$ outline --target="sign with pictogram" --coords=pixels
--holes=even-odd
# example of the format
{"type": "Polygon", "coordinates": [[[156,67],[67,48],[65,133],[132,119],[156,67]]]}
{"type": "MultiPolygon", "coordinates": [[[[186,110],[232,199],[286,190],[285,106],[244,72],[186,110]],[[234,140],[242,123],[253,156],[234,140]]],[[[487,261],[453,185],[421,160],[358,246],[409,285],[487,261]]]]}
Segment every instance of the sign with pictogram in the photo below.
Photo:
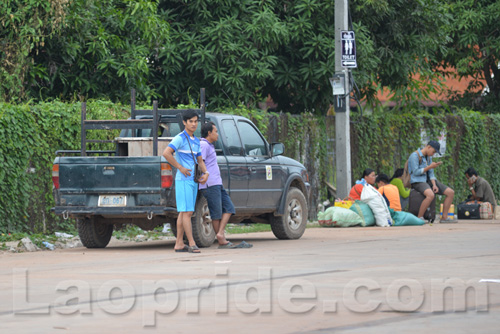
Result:
{"type": "Polygon", "coordinates": [[[341,42],[342,48],[341,63],[342,67],[351,68],[357,68],[356,55],[356,51],[355,36],[354,31],[341,31],[341,42]]]}

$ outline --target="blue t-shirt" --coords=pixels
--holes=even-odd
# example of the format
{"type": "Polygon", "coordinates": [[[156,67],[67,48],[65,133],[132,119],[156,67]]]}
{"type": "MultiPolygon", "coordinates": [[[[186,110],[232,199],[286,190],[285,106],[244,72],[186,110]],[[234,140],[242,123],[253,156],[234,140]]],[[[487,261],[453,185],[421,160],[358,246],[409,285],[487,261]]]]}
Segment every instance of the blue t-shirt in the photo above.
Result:
{"type": "Polygon", "coordinates": [[[184,131],[175,136],[168,146],[172,148],[176,152],[175,157],[177,162],[184,167],[191,170],[191,176],[187,177],[183,174],[177,170],[176,176],[175,180],[194,180],[194,167],[195,163],[191,152],[191,148],[196,160],[198,156],[201,156],[200,147],[200,140],[196,137],[194,135],[192,139],[185,130],[184,131]],[[188,137],[190,142],[188,144],[188,137]]]}

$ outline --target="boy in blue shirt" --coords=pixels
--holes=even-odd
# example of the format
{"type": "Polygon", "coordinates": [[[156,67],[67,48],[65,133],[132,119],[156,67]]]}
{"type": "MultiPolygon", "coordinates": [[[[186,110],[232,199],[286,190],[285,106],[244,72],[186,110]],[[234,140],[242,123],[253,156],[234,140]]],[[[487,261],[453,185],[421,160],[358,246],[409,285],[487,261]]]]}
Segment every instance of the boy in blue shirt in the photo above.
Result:
{"type": "Polygon", "coordinates": [[[199,183],[204,184],[207,180],[209,175],[204,162],[201,156],[199,139],[193,135],[198,126],[199,118],[198,114],[193,110],[187,110],[183,115],[183,122],[185,129],[174,138],[164,151],[163,155],[170,164],[177,169],[175,180],[176,202],[178,214],[176,243],[173,249],[177,252],[182,252],[201,253],[194,240],[192,232],[191,218],[194,211],[198,188],[198,184],[194,181],[195,161],[195,157],[200,169],[203,173],[202,177],[199,179],[199,183]],[[189,242],[189,246],[185,245],[183,238],[184,232],[189,242]],[[176,152],[175,158],[172,154],[176,152]]]}

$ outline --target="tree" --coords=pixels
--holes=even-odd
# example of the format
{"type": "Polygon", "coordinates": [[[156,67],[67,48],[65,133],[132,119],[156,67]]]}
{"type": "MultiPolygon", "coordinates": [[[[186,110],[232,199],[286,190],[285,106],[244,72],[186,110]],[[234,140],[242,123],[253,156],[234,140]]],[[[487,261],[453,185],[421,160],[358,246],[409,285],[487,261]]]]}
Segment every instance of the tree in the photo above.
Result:
{"type": "MultiPolygon", "coordinates": [[[[212,109],[233,104],[255,105],[270,96],[277,103],[279,109],[296,113],[306,111],[324,112],[333,100],[329,78],[334,73],[334,24],[335,10],[333,1],[309,0],[266,1],[254,0],[229,1],[225,0],[102,0],[75,0],[69,3],[65,17],[66,24],[58,34],[52,34],[36,52],[31,52],[33,75],[23,85],[28,91],[27,98],[59,97],[64,99],[105,97],[126,102],[131,88],[136,87],[141,98],[157,98],[162,106],[194,102],[201,87],[206,87],[209,105],[212,109]]],[[[436,57],[446,51],[446,30],[440,29],[448,23],[447,7],[443,1],[431,0],[408,1],[402,0],[352,0],[351,5],[352,26],[356,33],[359,68],[353,71],[361,97],[373,100],[377,88],[386,87],[401,91],[401,96],[416,100],[434,87],[425,80],[433,75],[431,70],[436,57]],[[414,73],[419,73],[422,80],[415,82],[414,73]]]]}
{"type": "MultiPolygon", "coordinates": [[[[304,0],[290,1],[265,1],[247,0],[236,2],[219,0],[173,1],[163,0],[160,5],[172,27],[172,44],[162,54],[165,73],[158,73],[163,92],[173,92],[173,96],[182,96],[188,87],[208,86],[212,103],[219,105],[232,100],[236,102],[254,103],[270,95],[282,110],[294,112],[325,110],[333,99],[328,78],[334,73],[334,24],[335,10],[333,1],[304,0]]],[[[380,1],[360,0],[353,2],[351,8],[354,27],[357,39],[359,68],[354,71],[361,94],[373,100],[376,93],[375,83],[395,89],[414,84],[413,73],[420,73],[424,76],[430,76],[434,56],[442,51],[446,36],[440,26],[446,24],[448,19],[446,8],[441,2],[432,0],[412,1],[380,1]]],[[[432,85],[419,84],[421,88],[432,89],[432,85]]]]}
{"type": "Polygon", "coordinates": [[[37,54],[44,46],[46,40],[57,33],[61,27],[65,19],[67,0],[56,0],[52,1],[40,0],[5,0],[0,9],[0,99],[6,101],[18,101],[26,98],[27,83],[43,69],[37,64],[33,64],[33,54],[37,54]]]}
{"type": "Polygon", "coordinates": [[[498,18],[500,14],[500,2],[491,0],[463,0],[451,2],[450,7],[453,14],[453,20],[450,29],[451,40],[448,45],[449,51],[443,59],[446,66],[455,69],[459,77],[472,77],[468,92],[464,95],[465,103],[478,109],[487,109],[498,112],[500,105],[497,101],[500,96],[500,31],[498,27],[498,18]],[[485,96],[480,97],[485,88],[483,82],[488,83],[485,96]]]}
{"type": "Polygon", "coordinates": [[[253,0],[231,1],[218,0],[214,1],[197,0],[191,1],[160,1],[163,19],[171,24],[171,43],[161,50],[160,55],[162,71],[155,71],[154,83],[169,104],[174,103],[180,99],[185,101],[191,98],[191,94],[196,94],[201,87],[207,87],[209,102],[212,106],[220,106],[235,103],[254,104],[261,99],[262,89],[265,81],[273,77],[278,58],[276,54],[278,47],[289,40],[289,33],[285,24],[274,12],[275,1],[257,1],[253,0]]]}
{"type": "Polygon", "coordinates": [[[75,96],[83,99],[103,97],[115,100],[127,100],[130,96],[130,89],[135,88],[142,97],[155,96],[155,91],[150,82],[150,72],[157,69],[159,49],[168,43],[168,23],[161,20],[157,14],[157,2],[145,0],[134,1],[130,0],[75,0],[69,5],[65,26],[61,33],[50,38],[43,49],[34,58],[41,69],[30,87],[32,96],[71,98],[75,96]]]}

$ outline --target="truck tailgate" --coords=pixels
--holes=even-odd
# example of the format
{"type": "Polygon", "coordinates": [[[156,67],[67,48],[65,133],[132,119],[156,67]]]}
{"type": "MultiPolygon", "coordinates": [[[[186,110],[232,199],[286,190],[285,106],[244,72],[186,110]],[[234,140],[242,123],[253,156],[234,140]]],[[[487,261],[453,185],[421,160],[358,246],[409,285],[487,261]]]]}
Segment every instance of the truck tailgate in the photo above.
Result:
{"type": "Polygon", "coordinates": [[[157,192],[161,191],[161,162],[167,162],[161,156],[141,157],[60,157],[58,161],[59,165],[59,173],[60,191],[69,193],[74,192],[120,193],[157,192]]]}

